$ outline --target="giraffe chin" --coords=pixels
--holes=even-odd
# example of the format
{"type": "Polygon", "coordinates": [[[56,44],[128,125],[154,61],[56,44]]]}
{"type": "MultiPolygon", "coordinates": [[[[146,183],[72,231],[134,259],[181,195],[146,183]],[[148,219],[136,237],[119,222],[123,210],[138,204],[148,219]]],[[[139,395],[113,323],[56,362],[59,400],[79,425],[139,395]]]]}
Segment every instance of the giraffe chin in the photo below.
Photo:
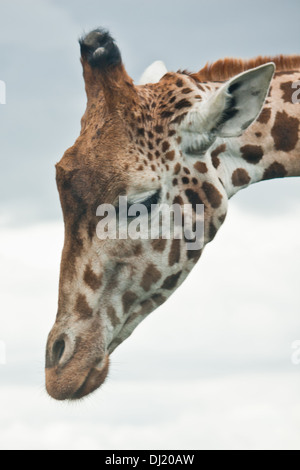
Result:
{"type": "Polygon", "coordinates": [[[96,366],[91,368],[85,376],[84,378],[77,375],[70,377],[69,374],[64,374],[62,369],[61,371],[56,367],[46,368],[46,390],[51,397],[59,401],[70,400],[78,400],[83,398],[97,390],[104,382],[108,374],[109,366],[109,356],[106,355],[101,369],[96,366]]]}

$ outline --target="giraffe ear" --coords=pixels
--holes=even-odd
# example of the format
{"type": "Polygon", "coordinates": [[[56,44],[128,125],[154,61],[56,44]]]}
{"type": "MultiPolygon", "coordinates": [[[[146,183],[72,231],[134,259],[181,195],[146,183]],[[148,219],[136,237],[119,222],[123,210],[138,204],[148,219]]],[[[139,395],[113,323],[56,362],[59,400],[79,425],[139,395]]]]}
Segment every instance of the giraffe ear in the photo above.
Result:
{"type": "Polygon", "coordinates": [[[219,103],[221,107],[221,114],[216,123],[217,134],[221,137],[233,137],[240,136],[256,119],[259,115],[266,99],[275,70],[275,64],[269,63],[242,73],[223,85],[215,97],[215,104],[219,103]]]}
{"type": "Polygon", "coordinates": [[[272,63],[268,63],[240,74],[228,81],[206,99],[199,103],[196,108],[192,109],[183,121],[181,128],[184,140],[188,149],[194,149],[194,153],[197,153],[197,146],[199,151],[207,149],[216,137],[238,137],[251,125],[260,114],[269,90],[271,81],[275,70],[275,65],[272,63]]]}

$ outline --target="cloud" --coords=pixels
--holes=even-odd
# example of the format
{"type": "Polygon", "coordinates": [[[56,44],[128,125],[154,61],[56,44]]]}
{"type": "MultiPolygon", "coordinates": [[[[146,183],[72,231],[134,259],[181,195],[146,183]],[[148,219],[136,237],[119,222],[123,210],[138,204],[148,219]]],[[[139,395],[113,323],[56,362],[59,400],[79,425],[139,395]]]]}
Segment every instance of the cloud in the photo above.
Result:
{"type": "Polygon", "coordinates": [[[85,98],[77,40],[82,31],[101,24],[110,28],[120,45],[128,71],[136,79],[153,60],[163,59],[170,69],[189,67],[195,70],[207,61],[228,55],[246,56],[296,52],[297,17],[298,1],[289,1],[290,8],[282,8],[282,2],[252,2],[248,7],[235,1],[227,2],[159,2],[159,17],[152,3],[134,1],[105,3],[92,0],[84,4],[78,0],[16,0],[0,3],[1,79],[7,84],[7,104],[0,107],[1,133],[0,230],[0,340],[5,345],[7,364],[0,366],[0,447],[4,449],[131,449],[248,448],[299,449],[299,368],[291,360],[293,342],[300,339],[299,311],[300,221],[299,181],[295,179],[265,182],[243,191],[232,200],[226,222],[182,287],[160,308],[149,316],[113,354],[110,375],[104,387],[85,401],[72,405],[60,404],[49,399],[44,391],[44,353],[47,335],[56,318],[60,255],[63,241],[63,227],[55,180],[54,165],[78,136],[85,98]],[[272,25],[268,20],[272,10],[272,25]]]}
{"type": "Polygon", "coordinates": [[[44,390],[44,351],[47,334],[54,321],[56,311],[60,253],[63,241],[63,225],[59,223],[43,223],[20,229],[8,228],[0,230],[0,281],[1,319],[0,338],[7,345],[7,365],[0,366],[1,394],[0,448],[51,449],[118,449],[261,448],[299,448],[297,437],[300,423],[298,366],[291,364],[292,343],[300,338],[298,298],[299,262],[299,209],[274,216],[250,215],[241,211],[238,205],[232,203],[228,218],[217,236],[184,284],[165,304],[145,320],[112,356],[110,376],[105,386],[85,401],[72,405],[60,404],[48,398],[44,390]]]}
{"type": "Polygon", "coordinates": [[[171,383],[146,381],[140,382],[118,382],[105,386],[98,396],[77,405],[62,405],[48,399],[32,387],[1,387],[1,397],[0,449],[94,450],[167,449],[171,450],[182,449],[240,449],[244,450],[263,449],[299,449],[299,426],[300,418],[298,373],[275,373],[253,374],[246,373],[236,376],[183,381],[178,380],[171,383]]]}

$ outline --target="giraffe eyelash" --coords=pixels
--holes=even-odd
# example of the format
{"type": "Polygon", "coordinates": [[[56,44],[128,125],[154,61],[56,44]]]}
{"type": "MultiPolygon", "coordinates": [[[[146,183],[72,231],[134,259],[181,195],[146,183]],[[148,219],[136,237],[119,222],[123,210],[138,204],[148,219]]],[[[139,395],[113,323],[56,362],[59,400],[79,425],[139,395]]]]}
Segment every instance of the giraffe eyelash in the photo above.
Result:
{"type": "MultiPolygon", "coordinates": [[[[149,213],[150,209],[151,211],[151,206],[154,205],[158,204],[160,202],[161,194],[161,190],[159,189],[154,192],[150,193],[150,196],[149,196],[144,199],[138,198],[134,201],[128,201],[127,206],[127,212],[133,205],[138,204],[145,206],[149,213]]],[[[119,213],[119,203],[115,206],[117,214],[119,213]]],[[[134,218],[134,216],[127,216],[130,218],[134,218]]]]}

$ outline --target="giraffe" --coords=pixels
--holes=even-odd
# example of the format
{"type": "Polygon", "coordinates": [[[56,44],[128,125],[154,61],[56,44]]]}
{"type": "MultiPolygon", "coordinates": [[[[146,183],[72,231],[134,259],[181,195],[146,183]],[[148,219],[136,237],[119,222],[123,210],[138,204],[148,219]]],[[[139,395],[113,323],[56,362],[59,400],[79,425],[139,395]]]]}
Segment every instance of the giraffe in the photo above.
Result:
{"type": "Polygon", "coordinates": [[[225,59],[206,66],[196,73],[184,71],[168,73],[161,63],[148,70],[142,85],[135,85],[125,70],[119,49],[108,31],[98,28],[80,39],[81,59],[88,105],[81,121],[81,134],[56,166],[58,189],[65,223],[65,240],[62,254],[57,317],[46,345],[46,390],[56,400],[77,400],[93,392],[102,385],[108,375],[110,355],[134,330],[143,319],[167,300],[172,293],[182,284],[201,256],[204,247],[187,251],[185,239],[99,239],[96,234],[98,206],[104,202],[116,206],[119,195],[126,195],[129,206],[138,200],[148,207],[156,203],[201,205],[205,207],[204,246],[213,240],[226,217],[229,199],[238,191],[254,183],[268,179],[300,175],[300,157],[299,128],[300,108],[293,100],[293,83],[300,79],[300,56],[259,57],[251,60],[225,59]]]}

